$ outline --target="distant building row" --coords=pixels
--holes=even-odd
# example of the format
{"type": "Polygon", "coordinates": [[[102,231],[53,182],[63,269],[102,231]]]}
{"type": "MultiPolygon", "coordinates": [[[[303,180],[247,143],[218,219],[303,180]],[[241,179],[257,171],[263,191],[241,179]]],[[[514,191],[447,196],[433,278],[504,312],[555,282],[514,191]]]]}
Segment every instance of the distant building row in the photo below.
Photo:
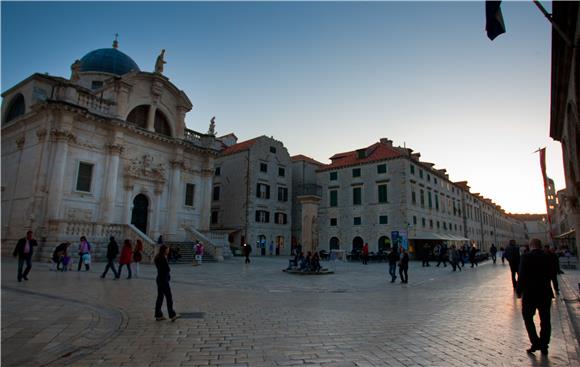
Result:
{"type": "Polygon", "coordinates": [[[504,247],[511,238],[523,244],[527,237],[524,223],[505,212],[500,206],[476,193],[471,193],[467,182],[451,182],[445,170],[433,168],[434,164],[420,161],[420,155],[407,148],[395,147],[391,140],[383,139],[370,146],[353,151],[335,154],[327,165],[303,155],[290,156],[281,142],[264,136],[238,143],[232,134],[220,138],[224,147],[219,157],[215,161],[210,229],[230,231],[230,244],[237,247],[247,242],[267,252],[271,250],[280,254],[287,254],[299,243],[306,249],[342,250],[347,251],[358,250],[367,242],[371,251],[376,252],[390,248],[394,236],[407,243],[411,252],[421,251],[425,242],[433,245],[443,242],[459,244],[474,244],[486,252],[492,243],[504,247]]]}

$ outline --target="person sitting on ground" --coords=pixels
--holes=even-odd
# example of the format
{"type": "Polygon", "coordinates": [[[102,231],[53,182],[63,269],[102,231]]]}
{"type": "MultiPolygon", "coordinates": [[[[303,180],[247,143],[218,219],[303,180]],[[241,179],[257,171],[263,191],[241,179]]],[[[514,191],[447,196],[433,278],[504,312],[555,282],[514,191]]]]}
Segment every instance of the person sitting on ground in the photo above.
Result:
{"type": "Polygon", "coordinates": [[[319,272],[321,270],[320,259],[318,252],[315,252],[311,259],[310,270],[315,272],[319,272]]]}
{"type": "Polygon", "coordinates": [[[312,255],[310,251],[309,251],[306,256],[307,257],[303,257],[300,263],[300,270],[306,272],[310,270],[310,264],[312,255]]]}
{"type": "Polygon", "coordinates": [[[289,259],[289,264],[287,270],[291,270],[293,268],[298,268],[299,264],[301,264],[301,262],[303,258],[303,253],[298,254],[297,252],[296,255],[289,259]]]}

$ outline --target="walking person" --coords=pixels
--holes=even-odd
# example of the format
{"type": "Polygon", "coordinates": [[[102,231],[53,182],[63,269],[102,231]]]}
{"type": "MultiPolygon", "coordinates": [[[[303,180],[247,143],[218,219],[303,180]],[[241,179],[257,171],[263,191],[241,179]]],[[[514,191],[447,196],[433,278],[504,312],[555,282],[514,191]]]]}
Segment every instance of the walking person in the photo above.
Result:
{"type": "Polygon", "coordinates": [[[121,255],[119,260],[119,264],[118,277],[122,276],[121,275],[121,271],[123,267],[123,265],[125,265],[128,271],[128,275],[127,279],[131,279],[132,275],[131,267],[132,249],[132,245],[130,240],[128,239],[124,239],[124,244],[121,251],[121,255]]]}
{"type": "Polygon", "coordinates": [[[502,264],[503,265],[505,265],[505,258],[506,260],[505,253],[505,249],[502,247],[500,247],[499,252],[499,257],[501,258],[502,264]]]}
{"type": "Polygon", "coordinates": [[[438,262],[436,266],[439,267],[439,266],[442,262],[445,268],[447,265],[448,251],[447,244],[443,243],[445,244],[440,245],[439,248],[438,262]]]}
{"type": "Polygon", "coordinates": [[[17,243],[13,252],[13,256],[18,258],[18,262],[17,279],[19,283],[23,279],[27,281],[28,279],[28,275],[30,271],[32,266],[31,261],[33,254],[33,248],[39,245],[33,237],[33,231],[29,231],[26,233],[26,237],[20,239],[17,243]],[[23,272],[24,263],[26,263],[26,267],[23,272]]]}
{"type": "Polygon", "coordinates": [[[396,275],[396,271],[398,260],[399,260],[397,252],[394,246],[392,247],[391,247],[388,254],[387,253],[387,258],[389,266],[389,273],[391,276],[391,283],[394,283],[397,277],[396,275]]]}
{"type": "Polygon", "coordinates": [[[133,251],[133,260],[135,277],[139,277],[140,269],[140,263],[142,260],[143,248],[143,244],[141,240],[137,238],[136,242],[135,247],[133,251]]]}
{"type": "Polygon", "coordinates": [[[406,250],[401,246],[400,249],[401,257],[400,255],[399,268],[399,274],[401,279],[401,283],[408,283],[408,272],[409,260],[409,256],[406,250]]]}
{"type": "Polygon", "coordinates": [[[90,270],[91,254],[90,256],[91,250],[91,246],[90,244],[87,240],[85,236],[80,237],[80,241],[78,249],[79,257],[79,261],[77,271],[81,272],[81,268],[84,262],[86,272],[90,270]]]}
{"type": "Polygon", "coordinates": [[[368,243],[366,243],[363,245],[362,252],[362,263],[365,265],[369,264],[368,263],[368,258],[369,252],[368,243]]]}
{"type": "Polygon", "coordinates": [[[251,246],[245,243],[244,243],[242,247],[242,252],[244,257],[245,255],[245,264],[246,264],[250,263],[250,260],[251,246]]]}
{"type": "Polygon", "coordinates": [[[431,248],[429,244],[427,243],[426,242],[423,246],[422,250],[422,266],[424,267],[428,267],[430,266],[429,262],[429,258],[431,254],[431,248]]]}
{"type": "Polygon", "coordinates": [[[459,250],[457,250],[456,246],[452,244],[450,252],[450,261],[452,268],[454,272],[458,269],[457,268],[462,272],[462,268],[460,264],[460,260],[461,254],[459,250]]]}
{"type": "Polygon", "coordinates": [[[505,255],[508,261],[510,267],[512,283],[514,289],[516,289],[517,283],[516,275],[518,274],[520,263],[520,250],[518,245],[517,247],[515,240],[510,240],[507,249],[506,247],[505,255]]]}
{"type": "Polygon", "coordinates": [[[478,264],[476,256],[477,252],[477,249],[474,243],[472,246],[470,250],[469,251],[469,260],[471,264],[471,268],[476,267],[478,267],[478,264]]]}
{"type": "Polygon", "coordinates": [[[157,271],[156,283],[157,285],[157,297],[155,307],[155,317],[156,321],[166,320],[161,309],[165,297],[169,317],[173,322],[181,316],[175,312],[173,308],[173,302],[171,289],[169,284],[170,280],[170,269],[167,257],[169,250],[168,246],[164,245],[160,245],[159,251],[154,260],[157,271]]]}
{"type": "Polygon", "coordinates": [[[104,279],[110,268],[113,271],[114,279],[119,279],[119,274],[115,268],[114,262],[119,252],[118,245],[113,235],[111,236],[107,248],[106,259],[107,257],[107,264],[101,276],[100,277],[104,279]]]}
{"type": "Polygon", "coordinates": [[[492,244],[490,248],[490,252],[493,263],[494,264],[496,264],[497,256],[497,251],[498,251],[496,246],[492,243],[492,244]]]}
{"type": "Polygon", "coordinates": [[[519,271],[517,285],[517,293],[518,297],[522,297],[522,315],[531,345],[527,352],[532,354],[539,349],[543,355],[547,355],[548,351],[551,333],[551,328],[550,313],[551,301],[554,296],[550,283],[552,278],[553,268],[553,262],[547,254],[541,249],[541,240],[534,238],[530,240],[531,250],[522,256],[519,271]],[[540,333],[539,338],[533,319],[537,309],[540,320],[540,333]]]}
{"type": "Polygon", "coordinates": [[[203,256],[204,252],[204,246],[199,241],[196,243],[195,250],[195,258],[197,265],[201,265],[202,263],[203,256]]]}

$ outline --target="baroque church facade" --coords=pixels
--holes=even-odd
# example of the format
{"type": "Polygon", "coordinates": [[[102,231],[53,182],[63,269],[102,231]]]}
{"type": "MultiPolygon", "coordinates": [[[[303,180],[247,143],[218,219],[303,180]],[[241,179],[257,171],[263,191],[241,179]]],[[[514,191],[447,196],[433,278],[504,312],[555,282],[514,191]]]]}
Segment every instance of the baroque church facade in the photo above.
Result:
{"type": "Polygon", "coordinates": [[[215,159],[221,144],[215,139],[212,126],[207,134],[185,128],[185,115],[193,106],[187,96],[163,75],[164,51],[158,57],[154,72],[142,71],[131,58],[119,50],[116,40],[112,47],[92,51],[73,63],[69,79],[36,73],[2,93],[2,225],[1,229],[3,254],[11,251],[13,244],[29,230],[33,230],[40,244],[42,257],[46,257],[57,243],[68,240],[75,245],[81,235],[86,236],[102,255],[110,236],[143,240],[149,256],[153,254],[155,241],[161,234],[165,241],[191,241],[195,236],[216,252],[226,246],[221,235],[210,232],[211,194],[215,159]]]}

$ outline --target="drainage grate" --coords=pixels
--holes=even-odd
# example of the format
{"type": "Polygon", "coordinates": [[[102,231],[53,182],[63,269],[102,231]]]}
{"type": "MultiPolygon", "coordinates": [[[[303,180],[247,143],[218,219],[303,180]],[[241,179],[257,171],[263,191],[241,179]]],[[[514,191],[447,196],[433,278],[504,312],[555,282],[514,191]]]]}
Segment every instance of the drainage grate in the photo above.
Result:
{"type": "Polygon", "coordinates": [[[181,318],[186,319],[203,319],[205,314],[206,313],[200,312],[187,312],[183,313],[183,312],[179,314],[181,314],[181,318]]]}

